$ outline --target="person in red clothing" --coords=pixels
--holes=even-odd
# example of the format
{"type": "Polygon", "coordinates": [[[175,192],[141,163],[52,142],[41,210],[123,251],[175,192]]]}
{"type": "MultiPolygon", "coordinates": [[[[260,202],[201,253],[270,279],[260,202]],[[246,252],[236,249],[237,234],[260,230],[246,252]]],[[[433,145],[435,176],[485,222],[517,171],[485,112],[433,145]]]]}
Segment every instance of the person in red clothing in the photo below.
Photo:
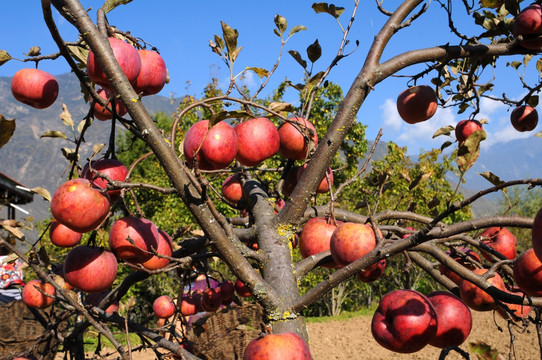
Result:
{"type": "Polygon", "coordinates": [[[13,255],[4,247],[0,246],[0,305],[8,303],[17,300],[21,300],[21,291],[20,287],[24,286],[23,275],[23,263],[20,259],[13,255]]]}

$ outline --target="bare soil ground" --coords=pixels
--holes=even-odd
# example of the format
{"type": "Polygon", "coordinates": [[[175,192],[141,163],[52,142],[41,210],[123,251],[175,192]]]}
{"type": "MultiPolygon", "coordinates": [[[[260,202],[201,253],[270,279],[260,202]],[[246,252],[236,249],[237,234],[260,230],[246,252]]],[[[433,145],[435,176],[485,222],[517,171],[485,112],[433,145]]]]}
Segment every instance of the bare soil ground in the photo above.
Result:
{"type": "MultiPolygon", "coordinates": [[[[333,320],[317,323],[308,323],[311,353],[314,360],[362,360],[366,359],[375,360],[439,360],[440,349],[429,346],[416,353],[410,354],[399,354],[386,350],[376,343],[371,334],[370,328],[371,316],[360,316],[345,320],[337,321],[333,320]]],[[[511,329],[514,339],[514,346],[511,346],[511,335],[506,321],[492,312],[473,312],[473,329],[467,341],[460,348],[470,354],[470,360],[485,359],[501,360],[508,359],[512,348],[516,354],[509,359],[526,360],[541,359],[539,346],[534,325],[530,324],[528,328],[523,330],[521,326],[515,326],[511,329]],[[468,346],[472,343],[481,343],[486,344],[498,352],[501,356],[483,358],[478,356],[468,346]]],[[[133,358],[140,360],[149,360],[157,358],[152,351],[142,353],[136,353],[133,358]]],[[[451,352],[445,360],[454,360],[465,359],[456,352],[451,352]]],[[[58,354],[57,359],[62,359],[61,354],[58,354]]]]}

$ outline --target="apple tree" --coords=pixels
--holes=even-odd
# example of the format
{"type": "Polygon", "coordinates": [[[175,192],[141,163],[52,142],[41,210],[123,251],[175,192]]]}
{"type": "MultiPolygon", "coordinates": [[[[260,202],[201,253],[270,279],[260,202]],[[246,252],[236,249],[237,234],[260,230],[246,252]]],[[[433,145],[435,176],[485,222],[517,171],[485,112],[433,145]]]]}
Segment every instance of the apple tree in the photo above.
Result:
{"type": "MultiPolygon", "coordinates": [[[[0,238],[1,244],[17,254],[41,280],[53,286],[34,294],[53,298],[61,316],[52,321],[52,333],[76,359],[82,358],[83,335],[91,326],[108,339],[123,360],[131,357],[132,348],[116,340],[111,329],[117,327],[140,336],[143,346],[189,358],[195,357],[183,347],[184,336],[147,326],[142,315],[133,319],[105,309],[124,298],[137,283],[168,274],[179,274],[174,320],[183,323],[193,299],[184,293],[195,271],[205,274],[206,287],[197,294],[201,307],[209,312],[232,303],[234,281],[243,284],[263,310],[264,329],[272,333],[252,341],[243,358],[258,358],[258,350],[269,346],[283,358],[310,358],[303,310],[355,275],[362,282],[379,281],[385,266],[411,268],[428,273],[446,293],[421,294],[407,281],[383,296],[370,329],[379,344],[396,352],[414,352],[429,344],[441,349],[461,345],[471,329],[464,320],[457,339],[441,335],[459,322],[443,320],[450,303],[465,313],[495,310],[512,321],[521,315],[522,304],[537,307],[542,303],[542,280],[538,272],[541,217],[499,216],[472,218],[468,207],[482,196],[518,185],[541,186],[542,179],[501,180],[497,174],[485,173],[489,188],[465,199],[444,180],[446,173],[456,168],[461,182],[478,157],[481,143],[487,136],[478,117],[481,99],[500,101],[515,109],[511,120],[518,131],[531,131],[536,127],[539,84],[519,73],[518,85],[528,90],[518,102],[499,92],[486,73],[533,67],[540,71],[540,60],[531,61],[540,51],[542,11],[538,2],[527,6],[517,1],[491,1],[454,3],[442,1],[403,0],[400,4],[374,3],[383,20],[344,99],[328,78],[346,56],[358,56],[350,39],[352,23],[361,15],[356,0],[346,21],[345,8],[326,3],[313,3],[312,10],[337,20],[343,36],[335,57],[328,66],[319,65],[322,49],[317,40],[303,52],[288,48],[288,40],[306,27],[292,26],[280,15],[274,16],[274,29],[282,48],[272,69],[238,65],[242,58],[238,30],[222,21],[222,34],[214,36],[209,45],[229,70],[230,80],[226,90],[212,84],[202,99],[185,98],[173,119],[151,118],[140,98],[158,92],[167,80],[166,60],[144,46],[148,40],[109,24],[106,13],[125,1],[107,1],[97,12],[96,24],[78,0],[42,0],[43,17],[60,52],[45,56],[33,51],[24,61],[40,62],[61,57],[69,64],[89,102],[89,111],[78,128],[75,150],[64,151],[70,164],[67,180],[50,198],[53,218],[70,231],[91,234],[69,251],[57,276],[40,244],[46,237],[43,233],[27,255],[0,238]],[[447,137],[440,148],[423,154],[416,164],[407,164],[404,152],[391,143],[387,161],[374,162],[368,172],[372,151],[367,149],[363,129],[372,123],[356,115],[382,82],[398,76],[405,79],[403,93],[398,92],[397,109],[404,121],[410,124],[427,121],[442,107],[452,107],[467,118],[460,125],[443,127],[433,135],[447,137]],[[429,7],[441,5],[442,29],[452,33],[456,41],[428,48],[418,48],[410,26],[424,21],[429,7]],[[302,68],[303,83],[284,82],[268,99],[261,96],[286,50],[302,68]],[[93,120],[108,121],[112,124],[108,145],[94,148],[92,154],[80,154],[80,145],[93,120]],[[533,250],[517,257],[517,240],[504,231],[507,227],[532,229],[533,250]],[[53,12],[59,12],[81,35],[73,43],[65,40],[55,24],[53,12]],[[328,275],[302,292],[299,284],[321,266],[330,269],[328,275]],[[410,35],[409,50],[390,56],[387,50],[392,39],[410,35]],[[241,85],[240,78],[252,71],[261,79],[261,86],[253,92],[241,85]],[[132,138],[115,145],[116,126],[124,126],[132,138]],[[204,264],[215,258],[226,268],[218,277],[204,264]],[[297,91],[300,101],[295,106],[283,100],[286,91],[297,91]],[[86,298],[105,291],[104,298],[95,306],[86,298]],[[452,154],[441,157],[443,149],[456,147],[452,154]],[[409,311],[413,303],[420,311],[409,311]],[[365,154],[366,165],[358,164],[365,154]],[[228,188],[221,185],[229,176],[228,188]]],[[[12,83],[14,98],[35,108],[47,107],[59,88],[42,70],[13,76],[25,76],[25,81],[12,83]]],[[[152,307],[164,325],[172,309],[170,299],[161,297],[152,307]]],[[[540,326],[540,312],[525,320],[540,326]]],[[[3,227],[19,236],[16,225],[4,223],[3,227]]],[[[1,117],[0,126],[9,133],[10,122],[1,117]]],[[[12,59],[6,51],[0,52],[2,63],[12,59]]],[[[61,132],[50,132],[46,136],[65,137],[61,132]]],[[[69,114],[65,108],[61,118],[68,122],[69,114]]]]}

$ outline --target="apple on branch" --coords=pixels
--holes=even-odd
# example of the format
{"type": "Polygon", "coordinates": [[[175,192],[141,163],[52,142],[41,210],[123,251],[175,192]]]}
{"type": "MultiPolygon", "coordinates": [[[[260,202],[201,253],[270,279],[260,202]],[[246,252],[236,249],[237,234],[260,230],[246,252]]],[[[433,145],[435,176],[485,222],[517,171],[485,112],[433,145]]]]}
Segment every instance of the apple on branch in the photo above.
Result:
{"type": "Polygon", "coordinates": [[[56,101],[59,91],[59,86],[57,81],[54,76],[44,71],[37,69],[21,69],[14,74],[11,81],[11,90],[15,99],[25,104],[38,109],[44,109],[50,106],[56,101]]]}
{"type": "Polygon", "coordinates": [[[413,86],[401,92],[397,99],[396,104],[399,114],[404,121],[410,124],[413,124],[425,121],[429,119],[435,114],[438,107],[436,92],[430,86],[424,85],[419,85],[417,86],[413,86]]]}

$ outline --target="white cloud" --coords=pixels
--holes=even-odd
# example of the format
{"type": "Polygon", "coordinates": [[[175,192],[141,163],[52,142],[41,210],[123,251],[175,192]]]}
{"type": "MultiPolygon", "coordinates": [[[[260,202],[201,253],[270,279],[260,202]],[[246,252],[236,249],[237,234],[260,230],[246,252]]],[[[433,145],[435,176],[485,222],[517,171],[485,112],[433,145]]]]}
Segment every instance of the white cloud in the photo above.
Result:
{"type": "Polygon", "coordinates": [[[400,129],[403,123],[403,121],[399,115],[396,105],[395,101],[391,99],[386,99],[384,103],[380,108],[382,109],[383,127],[384,129],[388,130],[388,129],[396,131],[400,129]]]}
{"type": "Polygon", "coordinates": [[[384,132],[387,136],[395,141],[401,146],[407,146],[410,151],[418,152],[421,148],[428,149],[441,146],[447,140],[452,140],[443,136],[431,139],[436,130],[447,125],[453,125],[457,122],[452,108],[439,108],[432,118],[423,122],[415,124],[408,124],[402,120],[397,111],[395,101],[391,99],[386,99],[383,106],[381,106],[384,132]]]}

